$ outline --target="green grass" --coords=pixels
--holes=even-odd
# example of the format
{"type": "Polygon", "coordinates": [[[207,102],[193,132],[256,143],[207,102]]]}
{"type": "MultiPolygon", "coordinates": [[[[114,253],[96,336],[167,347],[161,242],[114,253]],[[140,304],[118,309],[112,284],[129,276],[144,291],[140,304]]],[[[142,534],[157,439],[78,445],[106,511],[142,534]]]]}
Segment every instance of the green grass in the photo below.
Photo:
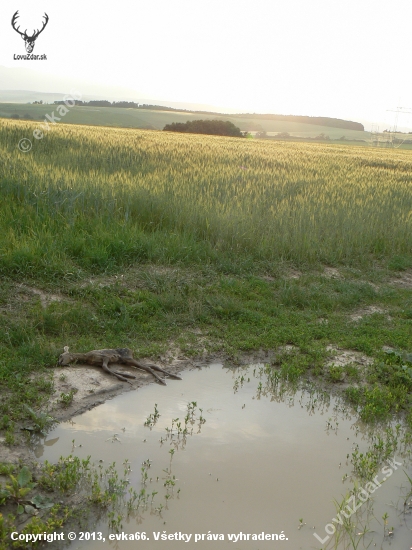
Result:
{"type": "MultiPolygon", "coordinates": [[[[78,351],[107,347],[129,346],[140,356],[155,356],[166,350],[170,342],[174,342],[188,356],[201,354],[204,343],[211,352],[223,352],[234,358],[243,353],[261,349],[275,349],[282,345],[293,344],[300,352],[283,358],[277,366],[286,373],[302,376],[329,377],[323,366],[327,357],[326,345],[331,342],[345,348],[357,350],[381,360],[383,345],[407,350],[410,345],[411,319],[404,313],[412,307],[410,291],[396,291],[384,285],[376,292],[370,285],[348,275],[344,281],[328,280],[315,271],[296,281],[280,275],[272,281],[263,280],[257,274],[224,275],[212,268],[157,268],[144,264],[137,268],[116,271],[117,276],[102,275],[90,283],[87,278],[46,284],[38,280],[23,279],[29,285],[40,287],[47,293],[59,291],[63,301],[51,303],[45,310],[41,305],[38,297],[20,293],[22,304],[3,295],[2,305],[14,314],[1,317],[2,331],[0,338],[2,395],[0,415],[8,415],[8,421],[17,422],[27,414],[21,402],[30,402],[37,406],[46,403],[52,386],[41,375],[34,383],[27,378],[36,369],[46,376],[65,344],[78,351]],[[384,314],[374,314],[354,323],[349,316],[352,311],[370,304],[379,304],[390,311],[392,319],[388,320],[384,314]],[[194,333],[194,329],[200,330],[202,337],[194,333]],[[319,319],[326,319],[327,323],[319,323],[319,319]]],[[[398,409],[409,410],[409,394],[403,390],[398,409]]],[[[390,387],[391,378],[373,378],[371,372],[371,383],[390,387]]],[[[403,376],[396,385],[408,389],[403,376]]],[[[349,371],[349,375],[356,379],[356,374],[349,371]]]]}

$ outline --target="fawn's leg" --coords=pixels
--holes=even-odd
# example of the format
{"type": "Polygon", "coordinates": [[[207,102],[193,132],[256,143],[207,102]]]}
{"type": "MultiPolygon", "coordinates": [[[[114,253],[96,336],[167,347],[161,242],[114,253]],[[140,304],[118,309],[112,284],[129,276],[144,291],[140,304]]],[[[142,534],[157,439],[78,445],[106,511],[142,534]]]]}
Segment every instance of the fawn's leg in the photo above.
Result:
{"type": "Polygon", "coordinates": [[[168,372],[160,367],[156,365],[152,364],[148,365],[143,365],[139,362],[134,359],[128,359],[126,363],[124,364],[127,364],[135,366],[146,370],[149,368],[163,373],[172,378],[180,380],[182,379],[178,376],[168,372]]]}
{"type": "Polygon", "coordinates": [[[132,375],[133,374],[126,373],[124,372],[120,373],[116,371],[109,371],[116,375],[119,375],[125,377],[125,378],[136,379],[136,376],[132,375]]]}
{"type": "Polygon", "coordinates": [[[124,361],[124,364],[138,368],[139,368],[148,372],[159,381],[162,385],[167,385],[165,381],[158,376],[152,369],[151,366],[147,366],[140,363],[134,359],[128,359],[124,361]]]}
{"type": "Polygon", "coordinates": [[[170,373],[162,368],[156,365],[152,364],[148,365],[153,369],[164,373],[165,374],[174,379],[182,380],[180,377],[174,374],[170,373]]]}
{"type": "Polygon", "coordinates": [[[128,383],[131,384],[127,379],[125,376],[110,370],[108,367],[109,358],[104,358],[103,360],[102,367],[104,371],[115,376],[116,377],[120,380],[128,383]]]}

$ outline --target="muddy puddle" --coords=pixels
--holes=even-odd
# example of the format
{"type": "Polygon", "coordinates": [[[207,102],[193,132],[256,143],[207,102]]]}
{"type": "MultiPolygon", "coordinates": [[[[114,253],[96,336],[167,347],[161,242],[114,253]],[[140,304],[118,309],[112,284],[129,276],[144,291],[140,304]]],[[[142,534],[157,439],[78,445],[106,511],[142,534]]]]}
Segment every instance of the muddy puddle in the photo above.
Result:
{"type": "Polygon", "coordinates": [[[35,448],[38,459],[56,463],[60,456],[74,455],[84,459],[89,455],[100,472],[115,461],[121,475],[125,474],[123,519],[109,526],[107,518],[84,528],[105,540],[75,540],[67,548],[107,549],[156,548],[233,548],[258,549],[269,548],[312,549],[381,548],[410,549],[412,540],[412,517],[403,505],[409,485],[404,469],[411,476],[409,461],[397,452],[392,454],[395,464],[372,479],[362,481],[359,485],[365,492],[347,502],[346,514],[338,514],[333,500],[344,502],[353,486],[351,455],[367,451],[372,442],[366,430],[338,400],[312,390],[280,391],[278,387],[267,388],[265,370],[259,365],[236,369],[228,369],[216,364],[206,368],[183,372],[181,381],[168,381],[167,388],[154,384],[120,396],[56,428],[35,448]],[[349,541],[344,527],[350,523],[357,526],[354,545],[349,541]],[[140,533],[140,541],[121,539],[122,533],[128,537],[140,533]],[[119,531],[120,542],[115,538],[116,526],[119,531]],[[385,526],[382,517],[385,513],[389,515],[385,526]],[[369,532],[362,537],[361,530],[369,532]]]}

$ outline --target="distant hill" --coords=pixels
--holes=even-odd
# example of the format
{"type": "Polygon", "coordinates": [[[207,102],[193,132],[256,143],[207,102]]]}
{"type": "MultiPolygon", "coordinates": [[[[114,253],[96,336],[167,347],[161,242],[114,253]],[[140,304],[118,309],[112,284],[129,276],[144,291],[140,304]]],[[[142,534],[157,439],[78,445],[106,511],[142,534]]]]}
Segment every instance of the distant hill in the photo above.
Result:
{"type": "Polygon", "coordinates": [[[60,99],[74,89],[81,92],[83,100],[100,99],[136,101],[140,103],[151,104],[155,103],[178,109],[181,108],[186,109],[225,112],[234,113],[236,109],[224,109],[219,106],[199,103],[170,101],[160,97],[148,97],[135,89],[131,89],[115,85],[104,85],[87,80],[70,76],[59,76],[28,67],[7,67],[0,64],[0,102],[21,103],[37,101],[41,100],[51,102],[60,99]]]}
{"type": "MultiPolygon", "coordinates": [[[[94,100],[90,101],[76,101],[76,105],[80,106],[95,107],[112,107],[132,109],[142,109],[166,111],[195,114],[201,114],[225,116],[229,116],[232,118],[252,119],[273,120],[284,122],[296,122],[306,124],[359,131],[364,131],[364,127],[361,123],[334,118],[326,117],[316,117],[297,115],[290,115],[237,113],[233,114],[175,108],[160,105],[144,104],[140,104],[135,102],[123,101],[111,102],[107,100],[94,100]]],[[[55,101],[55,103],[64,103],[61,101],[55,101]]]]}
{"type": "MultiPolygon", "coordinates": [[[[312,139],[322,135],[322,139],[348,141],[370,140],[370,133],[356,129],[329,126],[316,124],[316,117],[301,117],[305,122],[296,117],[269,115],[265,118],[261,115],[225,115],[211,111],[186,110],[166,108],[161,105],[139,104],[139,108],[97,105],[93,102],[89,105],[76,105],[69,110],[60,123],[147,129],[162,130],[167,124],[184,123],[200,119],[207,120],[214,120],[218,119],[231,122],[243,132],[256,133],[266,133],[267,138],[277,138],[279,133],[289,133],[288,139],[312,139]]],[[[42,121],[56,109],[57,104],[37,103],[2,103],[0,98],[0,117],[42,121]]],[[[339,119],[322,118],[330,124],[339,119]]],[[[363,127],[357,124],[356,128],[363,127]]]]}
{"type": "MultiPolygon", "coordinates": [[[[224,117],[233,119],[237,126],[247,121],[252,121],[257,131],[259,124],[267,131],[296,131],[286,125],[309,125],[313,127],[342,129],[354,131],[364,131],[363,124],[335,118],[291,115],[239,113],[237,109],[189,102],[175,102],[166,100],[162,98],[148,98],[135,90],[115,85],[105,86],[81,79],[54,75],[35,69],[27,67],[6,67],[0,64],[0,103],[26,104],[41,101],[49,104],[59,100],[63,100],[64,96],[74,89],[81,91],[83,102],[89,103],[89,107],[105,107],[101,104],[97,105],[90,104],[91,100],[111,103],[111,107],[133,109],[131,103],[138,105],[139,111],[182,113],[186,113],[189,118],[201,114],[203,119],[212,116],[224,117]],[[272,127],[270,123],[277,122],[276,127],[272,127]]],[[[176,120],[165,119],[162,124],[150,122],[155,128],[160,129],[167,123],[182,121],[179,116],[176,120]]],[[[241,127],[242,131],[252,129],[248,127],[241,127]]]]}
{"type": "Polygon", "coordinates": [[[354,130],[360,131],[364,131],[364,127],[361,123],[334,118],[324,117],[316,117],[296,115],[259,114],[242,114],[237,114],[231,116],[236,117],[259,119],[272,120],[287,122],[296,122],[306,124],[311,124],[321,126],[354,130]]]}
{"type": "Polygon", "coordinates": [[[50,93],[34,91],[26,90],[0,90],[0,101],[6,103],[14,103],[18,104],[27,103],[35,101],[42,101],[45,103],[52,103],[57,100],[63,100],[65,94],[61,93],[50,93]]]}
{"type": "MultiPolygon", "coordinates": [[[[320,128],[332,128],[359,131],[363,131],[363,124],[369,125],[370,121],[360,118],[362,124],[336,118],[290,115],[239,113],[238,109],[197,103],[169,101],[160,97],[150,98],[134,89],[129,89],[118,86],[102,86],[91,81],[70,77],[56,76],[37,69],[26,67],[6,67],[0,64],[0,103],[27,103],[41,100],[45,103],[52,103],[56,100],[60,100],[73,89],[81,91],[83,101],[98,100],[123,101],[139,103],[139,107],[153,112],[158,111],[167,111],[210,116],[231,116],[235,121],[239,119],[256,121],[261,120],[267,131],[295,131],[290,125],[296,126],[303,123],[307,126],[316,126],[320,128]],[[276,122],[276,127],[267,126],[269,121],[276,122]]],[[[382,123],[374,119],[374,123],[382,123]]]]}

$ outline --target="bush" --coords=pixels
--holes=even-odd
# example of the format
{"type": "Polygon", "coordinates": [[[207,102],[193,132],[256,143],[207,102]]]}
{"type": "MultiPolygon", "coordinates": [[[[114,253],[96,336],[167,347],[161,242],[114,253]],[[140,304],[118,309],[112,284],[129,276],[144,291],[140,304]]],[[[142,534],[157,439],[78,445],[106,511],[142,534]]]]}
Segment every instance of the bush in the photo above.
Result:
{"type": "Polygon", "coordinates": [[[192,121],[188,121],[185,123],[174,123],[166,125],[163,130],[168,131],[186,133],[193,133],[224,136],[239,137],[246,137],[242,133],[239,128],[229,121],[217,120],[196,120],[192,121]]]}

